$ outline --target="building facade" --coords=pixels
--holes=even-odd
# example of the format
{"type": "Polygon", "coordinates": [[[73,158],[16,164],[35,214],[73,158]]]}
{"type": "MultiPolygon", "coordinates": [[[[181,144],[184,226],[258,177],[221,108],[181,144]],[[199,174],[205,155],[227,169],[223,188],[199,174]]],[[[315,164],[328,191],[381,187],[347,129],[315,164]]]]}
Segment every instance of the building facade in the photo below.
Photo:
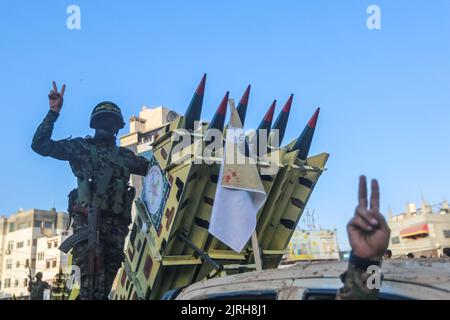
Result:
{"type": "Polygon", "coordinates": [[[420,209],[413,203],[408,204],[405,212],[398,215],[389,214],[388,223],[391,230],[391,236],[389,248],[392,252],[393,258],[403,257],[407,256],[417,258],[433,258],[446,256],[450,256],[450,212],[447,200],[438,206],[440,207],[436,210],[424,200],[420,209]]]}
{"type": "MultiPolygon", "coordinates": [[[[20,210],[16,213],[9,216],[8,218],[2,216],[0,223],[0,297],[10,297],[14,296],[19,297],[28,295],[28,276],[31,272],[32,275],[40,271],[44,273],[45,269],[38,268],[38,243],[40,239],[52,238],[59,235],[67,235],[66,229],[69,219],[67,214],[63,212],[58,212],[54,209],[46,210],[31,209],[26,211],[20,210]]],[[[65,261],[61,259],[57,261],[65,261]]]]}
{"type": "Polygon", "coordinates": [[[43,280],[49,283],[53,282],[56,274],[57,274],[62,270],[63,272],[67,271],[68,263],[68,255],[65,254],[58,249],[59,246],[71,233],[65,230],[55,235],[47,237],[47,236],[39,238],[37,242],[36,270],[43,273],[43,280]]]}

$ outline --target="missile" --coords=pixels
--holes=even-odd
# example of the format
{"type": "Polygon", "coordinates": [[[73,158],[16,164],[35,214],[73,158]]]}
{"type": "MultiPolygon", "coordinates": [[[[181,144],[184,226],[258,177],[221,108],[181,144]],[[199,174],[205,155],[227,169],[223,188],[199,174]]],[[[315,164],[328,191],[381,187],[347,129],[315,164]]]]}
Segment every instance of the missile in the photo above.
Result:
{"type": "Polygon", "coordinates": [[[292,104],[293,98],[293,94],[291,94],[291,95],[283,108],[275,122],[275,123],[272,128],[272,130],[279,130],[279,143],[281,144],[282,141],[284,137],[290,112],[292,104]]]}
{"type": "Polygon", "coordinates": [[[242,125],[244,125],[245,121],[248,104],[250,91],[251,89],[251,85],[249,85],[243,95],[237,107],[237,111],[239,115],[242,125]]]}
{"type": "Polygon", "coordinates": [[[193,96],[186,112],[184,116],[184,128],[190,130],[194,130],[194,125],[195,121],[199,121],[200,119],[203,101],[205,88],[206,78],[206,72],[202,78],[198,86],[196,91],[193,96]]]}
{"type": "Polygon", "coordinates": [[[229,92],[227,91],[218,108],[215,114],[208,127],[208,129],[217,129],[223,132],[225,120],[227,110],[227,106],[229,98],[229,92]]]}
{"type": "Polygon", "coordinates": [[[267,141],[271,125],[273,120],[274,112],[276,104],[276,100],[274,100],[257,129],[257,141],[258,155],[261,155],[261,150],[259,150],[259,140],[261,132],[259,131],[263,130],[266,130],[266,141],[267,141]]]}
{"type": "Polygon", "coordinates": [[[305,128],[295,143],[291,150],[299,150],[298,159],[305,160],[308,156],[313,137],[315,130],[318,118],[320,112],[320,108],[317,109],[305,128]]]}
{"type": "Polygon", "coordinates": [[[276,105],[277,100],[274,100],[264,117],[259,126],[256,130],[260,130],[264,129],[269,130],[272,124],[274,112],[276,105]]]}

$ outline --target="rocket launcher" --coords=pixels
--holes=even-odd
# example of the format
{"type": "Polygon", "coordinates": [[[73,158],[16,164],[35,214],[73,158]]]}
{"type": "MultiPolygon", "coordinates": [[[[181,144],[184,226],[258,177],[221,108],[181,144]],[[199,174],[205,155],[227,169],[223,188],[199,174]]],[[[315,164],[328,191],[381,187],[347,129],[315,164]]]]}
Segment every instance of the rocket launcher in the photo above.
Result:
{"type": "MultiPolygon", "coordinates": [[[[204,77],[189,106],[185,115],[176,119],[159,131],[148,150],[141,153],[150,160],[149,174],[155,175],[153,181],[157,181],[153,187],[157,195],[146,201],[141,197],[136,198],[134,209],[136,213],[125,247],[125,258],[116,276],[113,299],[159,299],[169,290],[186,286],[208,277],[254,270],[252,248],[249,244],[242,252],[236,253],[208,233],[208,228],[217,185],[220,164],[208,165],[204,161],[220,156],[216,154],[206,155],[186,152],[186,157],[184,150],[175,151],[175,138],[180,129],[194,130],[187,119],[199,119],[201,105],[199,97],[203,99],[204,77]],[[175,158],[183,158],[183,162],[175,162],[175,158]]],[[[324,154],[308,158],[303,161],[298,158],[300,151],[294,147],[298,143],[294,142],[278,150],[269,150],[268,154],[258,158],[258,167],[261,169],[273,164],[278,168],[273,174],[260,176],[269,199],[257,215],[257,232],[264,268],[272,268],[278,265],[292,235],[294,226],[300,217],[318,179],[324,168],[328,155],[324,154]],[[269,155],[278,154],[280,160],[272,164],[269,155]]],[[[193,134],[194,138],[188,149],[205,145],[204,137],[206,129],[213,127],[223,131],[228,93],[222,101],[211,122],[202,124],[193,134]]],[[[290,108],[291,101],[283,110],[275,127],[285,129],[290,108]]],[[[274,104],[269,110],[273,116],[274,104]]],[[[267,122],[261,126],[270,126],[267,122]]],[[[300,147],[307,144],[299,143],[300,147]]],[[[264,120],[271,120],[269,116],[264,120]]]]}

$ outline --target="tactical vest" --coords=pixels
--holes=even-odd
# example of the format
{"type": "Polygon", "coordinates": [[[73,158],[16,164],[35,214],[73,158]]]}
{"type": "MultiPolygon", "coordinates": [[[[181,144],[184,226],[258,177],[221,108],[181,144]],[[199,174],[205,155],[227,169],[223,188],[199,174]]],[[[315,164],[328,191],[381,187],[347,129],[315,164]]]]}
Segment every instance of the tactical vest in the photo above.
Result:
{"type": "Polygon", "coordinates": [[[78,187],[69,194],[69,213],[73,213],[83,211],[91,206],[94,206],[99,209],[113,215],[122,216],[127,219],[131,220],[131,207],[135,194],[135,189],[128,184],[130,175],[130,170],[124,165],[124,159],[120,153],[120,147],[115,147],[113,152],[109,155],[107,160],[102,163],[99,159],[97,147],[95,144],[89,144],[90,158],[86,159],[85,166],[82,175],[77,177],[78,187]]]}

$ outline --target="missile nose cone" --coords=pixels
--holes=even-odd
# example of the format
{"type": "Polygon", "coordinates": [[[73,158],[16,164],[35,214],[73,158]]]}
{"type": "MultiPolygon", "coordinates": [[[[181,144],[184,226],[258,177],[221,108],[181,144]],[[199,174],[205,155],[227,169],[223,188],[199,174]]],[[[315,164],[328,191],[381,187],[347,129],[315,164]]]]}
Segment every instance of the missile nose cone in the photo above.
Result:
{"type": "Polygon", "coordinates": [[[272,130],[278,130],[279,138],[280,145],[284,137],[290,112],[293,100],[293,94],[291,94],[288,100],[284,106],[277,119],[276,120],[272,130]]]}
{"type": "Polygon", "coordinates": [[[194,126],[195,122],[200,120],[201,113],[206,81],[206,72],[202,78],[193,96],[186,112],[184,116],[184,128],[190,130],[194,130],[194,126]]]}
{"type": "Polygon", "coordinates": [[[312,117],[295,143],[291,150],[299,150],[298,158],[305,161],[308,156],[315,130],[317,123],[318,117],[320,112],[320,108],[318,108],[312,117]]]}
{"type": "Polygon", "coordinates": [[[229,98],[229,91],[227,91],[218,108],[215,114],[208,127],[210,129],[217,129],[222,131],[224,127],[226,113],[227,111],[227,106],[229,98]]]}
{"type": "Polygon", "coordinates": [[[249,84],[243,95],[237,107],[237,111],[239,115],[240,119],[243,125],[245,122],[246,115],[248,104],[251,87],[249,84]]]}
{"type": "Polygon", "coordinates": [[[288,100],[283,108],[283,112],[288,113],[290,112],[293,100],[293,96],[295,95],[291,94],[288,100]]]}
{"type": "Polygon", "coordinates": [[[275,109],[277,100],[274,100],[270,106],[263,119],[258,128],[258,130],[265,129],[270,129],[273,119],[275,109]]]}
{"type": "Polygon", "coordinates": [[[264,133],[260,130],[267,130],[266,132],[265,139],[267,140],[269,134],[269,130],[272,124],[276,102],[278,101],[274,100],[266,113],[257,130],[257,152],[260,157],[264,152],[268,151],[267,150],[267,147],[261,149],[260,144],[259,146],[261,136],[260,135],[264,133]]]}
{"type": "Polygon", "coordinates": [[[223,116],[225,116],[226,115],[228,99],[229,99],[229,91],[227,91],[218,108],[217,113],[223,116]]]}
{"type": "Polygon", "coordinates": [[[207,74],[205,73],[202,78],[201,81],[198,86],[196,92],[197,95],[202,96],[204,95],[206,80],[207,74]]]}
{"type": "Polygon", "coordinates": [[[273,120],[274,113],[277,100],[274,100],[266,114],[264,118],[264,120],[271,123],[273,120]]]}
{"type": "Polygon", "coordinates": [[[317,108],[314,114],[310,120],[308,124],[309,127],[314,129],[316,126],[319,114],[320,114],[320,108],[317,108]]]}

